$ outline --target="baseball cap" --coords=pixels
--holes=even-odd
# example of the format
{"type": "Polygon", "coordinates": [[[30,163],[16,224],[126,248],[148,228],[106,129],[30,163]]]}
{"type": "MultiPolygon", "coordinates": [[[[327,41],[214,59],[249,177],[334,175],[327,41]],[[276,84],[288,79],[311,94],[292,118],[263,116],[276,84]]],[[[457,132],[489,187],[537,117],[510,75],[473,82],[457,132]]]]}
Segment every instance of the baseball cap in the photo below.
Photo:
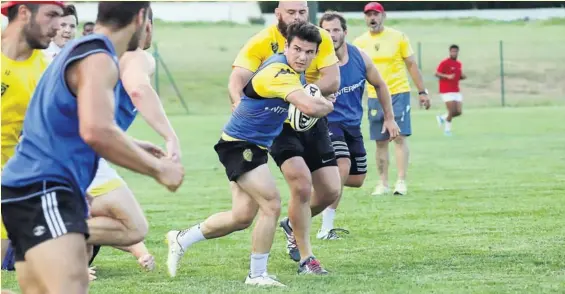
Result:
{"type": "Polygon", "coordinates": [[[376,2],[371,2],[367,4],[366,4],[364,8],[364,13],[366,13],[370,11],[374,11],[382,13],[384,13],[384,8],[380,3],[376,2]]]}
{"type": "Polygon", "coordinates": [[[8,9],[16,5],[21,4],[29,3],[32,4],[52,4],[64,7],[64,2],[62,1],[7,1],[1,4],[1,14],[5,16],[9,15],[8,14],[8,9]]]}

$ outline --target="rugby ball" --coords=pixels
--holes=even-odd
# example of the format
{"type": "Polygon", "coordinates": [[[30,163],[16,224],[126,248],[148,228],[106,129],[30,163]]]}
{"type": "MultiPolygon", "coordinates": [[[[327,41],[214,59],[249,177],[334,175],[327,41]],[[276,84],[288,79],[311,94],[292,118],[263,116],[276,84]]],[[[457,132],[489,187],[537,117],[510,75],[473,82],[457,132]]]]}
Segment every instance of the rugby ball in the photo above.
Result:
{"type": "MultiPolygon", "coordinates": [[[[296,107],[290,103],[288,111],[288,117],[290,125],[295,130],[299,132],[304,132],[310,129],[315,125],[319,118],[314,118],[310,117],[303,113],[296,107]]],[[[309,95],[315,98],[323,99],[319,87],[314,84],[308,84],[304,86],[304,91],[309,95]]]]}

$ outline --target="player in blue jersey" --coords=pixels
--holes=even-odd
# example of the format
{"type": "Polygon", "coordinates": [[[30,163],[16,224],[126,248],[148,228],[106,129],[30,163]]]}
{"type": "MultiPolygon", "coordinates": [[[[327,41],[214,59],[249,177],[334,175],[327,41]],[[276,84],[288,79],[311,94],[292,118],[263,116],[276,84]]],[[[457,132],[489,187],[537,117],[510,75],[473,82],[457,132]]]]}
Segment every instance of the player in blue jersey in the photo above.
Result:
{"type": "Polygon", "coordinates": [[[246,279],[245,284],[284,286],[267,273],[267,262],[281,209],[281,200],[273,177],[268,167],[268,149],[279,134],[288,115],[289,102],[294,105],[305,114],[314,117],[322,117],[333,110],[333,103],[323,98],[312,98],[302,89],[305,82],[304,73],[316,56],[322,39],[318,28],[312,24],[298,23],[289,26],[284,53],[274,55],[266,60],[254,74],[243,89],[244,96],[232,114],[218,143],[214,147],[224,167],[232,188],[232,209],[211,216],[203,222],[184,231],[170,231],[167,236],[169,246],[168,265],[170,275],[174,276],[180,259],[188,247],[199,241],[221,237],[236,231],[245,229],[251,225],[256,216],[258,216],[253,232],[250,271],[246,279]]]}
{"type": "Polygon", "coordinates": [[[383,105],[384,119],[382,133],[389,132],[391,141],[399,135],[400,130],[394,119],[390,94],[387,86],[376,68],[368,56],[356,47],[346,42],[347,26],[345,18],[337,12],[330,11],[325,13],[320,20],[320,26],[331,34],[337,56],[339,60],[341,77],[340,89],[335,95],[336,99],[334,110],[327,116],[331,139],[335,151],[341,178],[342,188],[340,195],[337,200],[322,213],[322,226],[317,235],[318,239],[332,240],[340,237],[335,233],[340,230],[334,228],[334,221],[335,213],[343,192],[343,186],[361,188],[365,179],[367,168],[366,152],[361,131],[361,122],[363,114],[362,100],[366,81],[377,89],[379,101],[383,105]]]}
{"type": "Polygon", "coordinates": [[[115,93],[119,81],[118,59],[124,52],[138,48],[143,37],[150,2],[99,2],[98,9],[96,33],[73,41],[66,46],[49,66],[37,85],[27,111],[20,142],[17,146],[15,154],[7,163],[2,172],[1,202],[4,211],[2,217],[15,251],[18,281],[23,293],[88,293],[87,251],[86,240],[89,234],[86,218],[89,212],[86,197],[86,190],[94,177],[100,156],[121,166],[152,177],[172,191],[176,190],[182,182],[184,174],[183,167],[167,158],[157,158],[136,144],[115,124],[115,93]]]}

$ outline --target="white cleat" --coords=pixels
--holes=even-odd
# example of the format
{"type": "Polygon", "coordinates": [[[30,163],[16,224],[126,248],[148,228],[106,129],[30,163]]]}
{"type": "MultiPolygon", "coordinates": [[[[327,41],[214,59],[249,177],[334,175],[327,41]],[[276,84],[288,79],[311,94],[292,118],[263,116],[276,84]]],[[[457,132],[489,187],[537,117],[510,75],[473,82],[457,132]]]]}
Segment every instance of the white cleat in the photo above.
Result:
{"type": "Polygon", "coordinates": [[[178,242],[177,237],[180,231],[173,231],[168,231],[166,238],[168,246],[167,266],[169,275],[172,277],[175,277],[179,262],[183,256],[185,252],[182,247],[178,242]]]}
{"type": "Polygon", "coordinates": [[[328,230],[319,229],[321,230],[316,234],[317,239],[324,240],[338,240],[342,238],[336,233],[338,232],[342,232],[346,234],[349,234],[349,231],[344,229],[336,228],[328,230]]]}
{"type": "Polygon", "coordinates": [[[436,120],[438,124],[438,125],[440,128],[443,127],[444,123],[445,123],[445,119],[440,115],[438,115],[436,116],[436,120]]]}
{"type": "Polygon", "coordinates": [[[397,181],[395,186],[394,193],[392,194],[397,195],[406,195],[407,193],[407,187],[405,181],[401,180],[400,180],[398,181],[397,181]]]}
{"type": "Polygon", "coordinates": [[[387,194],[390,192],[390,189],[382,184],[378,184],[375,189],[373,193],[372,192],[372,196],[379,196],[387,194]]]}
{"type": "Polygon", "coordinates": [[[276,277],[272,276],[271,276],[266,272],[261,275],[253,278],[251,278],[249,274],[245,280],[245,284],[251,285],[264,286],[269,286],[286,287],[285,285],[276,280],[276,277]]]}

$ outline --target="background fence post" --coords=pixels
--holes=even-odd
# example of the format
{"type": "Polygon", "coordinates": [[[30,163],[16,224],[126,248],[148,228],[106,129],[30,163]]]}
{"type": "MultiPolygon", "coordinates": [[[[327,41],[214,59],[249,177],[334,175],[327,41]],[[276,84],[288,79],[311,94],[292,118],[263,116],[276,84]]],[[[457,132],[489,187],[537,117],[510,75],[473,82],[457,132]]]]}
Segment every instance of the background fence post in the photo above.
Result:
{"type": "Polygon", "coordinates": [[[160,96],[159,77],[159,73],[158,68],[159,70],[159,64],[158,60],[159,56],[157,43],[155,42],[154,41],[153,46],[154,50],[153,55],[156,61],[156,63],[154,75],[154,81],[156,93],[160,96]]]}
{"type": "Polygon", "coordinates": [[[319,10],[318,2],[316,1],[308,1],[307,6],[308,4],[309,14],[309,21],[313,24],[317,25],[317,14],[319,10]]]}
{"type": "Polygon", "coordinates": [[[504,53],[503,46],[503,42],[501,39],[499,42],[499,46],[500,66],[500,76],[501,96],[501,104],[504,108],[505,104],[505,92],[504,73],[504,56],[503,51],[504,53]]]}
{"type": "Polygon", "coordinates": [[[418,67],[421,71],[422,69],[422,42],[418,41],[418,67]]]}

